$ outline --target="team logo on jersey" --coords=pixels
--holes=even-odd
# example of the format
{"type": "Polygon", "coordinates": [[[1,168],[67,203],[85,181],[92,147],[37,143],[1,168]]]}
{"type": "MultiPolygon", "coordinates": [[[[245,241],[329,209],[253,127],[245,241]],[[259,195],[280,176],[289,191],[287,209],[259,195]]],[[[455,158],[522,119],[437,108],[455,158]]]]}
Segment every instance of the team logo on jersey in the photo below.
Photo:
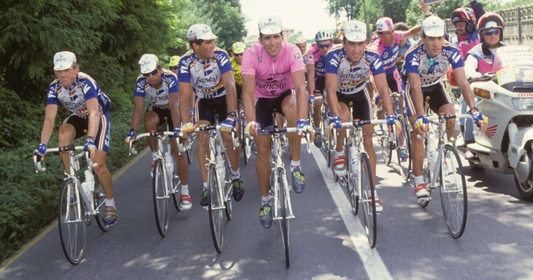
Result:
{"type": "Polygon", "coordinates": [[[296,60],[297,60],[301,58],[301,57],[300,53],[298,53],[294,54],[295,61],[296,60]]]}
{"type": "Polygon", "coordinates": [[[388,56],[388,52],[386,52],[383,54],[383,58],[385,58],[385,60],[388,56]]]}
{"type": "Polygon", "coordinates": [[[261,63],[262,61],[262,56],[258,56],[258,62],[261,63]]]}

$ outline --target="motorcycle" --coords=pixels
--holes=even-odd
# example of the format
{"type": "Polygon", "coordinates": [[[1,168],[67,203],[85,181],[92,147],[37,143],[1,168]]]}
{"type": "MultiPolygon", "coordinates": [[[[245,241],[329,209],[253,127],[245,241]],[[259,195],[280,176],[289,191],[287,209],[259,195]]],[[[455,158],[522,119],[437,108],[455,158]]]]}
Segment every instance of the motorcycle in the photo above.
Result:
{"type": "Polygon", "coordinates": [[[475,134],[476,143],[468,144],[466,148],[476,156],[467,160],[473,170],[481,170],[485,169],[502,173],[513,174],[516,186],[521,197],[527,201],[533,201],[533,61],[533,52],[531,48],[526,46],[505,46],[497,49],[494,62],[493,71],[473,80],[470,86],[476,98],[480,100],[476,106],[488,119],[488,128],[485,134],[475,134]]]}

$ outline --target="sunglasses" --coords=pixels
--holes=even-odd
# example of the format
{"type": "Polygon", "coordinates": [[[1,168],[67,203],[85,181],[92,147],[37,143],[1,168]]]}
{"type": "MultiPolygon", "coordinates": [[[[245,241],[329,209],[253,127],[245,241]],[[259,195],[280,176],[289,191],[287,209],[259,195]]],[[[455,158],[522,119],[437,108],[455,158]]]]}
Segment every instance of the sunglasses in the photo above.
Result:
{"type": "Polygon", "coordinates": [[[150,77],[150,75],[155,76],[157,73],[158,75],[158,69],[156,69],[150,73],[144,74],[142,75],[145,77],[150,77]]]}
{"type": "Polygon", "coordinates": [[[242,56],[244,54],[241,53],[239,54],[234,54],[234,56],[242,56]]]}
{"type": "Polygon", "coordinates": [[[429,64],[430,68],[429,67],[427,74],[428,72],[428,74],[433,72],[435,69],[435,62],[434,58],[430,58],[429,60],[429,64]]]}
{"type": "Polygon", "coordinates": [[[499,29],[496,29],[492,30],[488,30],[483,33],[488,36],[493,36],[493,35],[495,36],[500,34],[500,30],[499,29]]]}
{"type": "Polygon", "coordinates": [[[170,68],[170,70],[177,70],[178,68],[178,66],[173,66],[168,68],[170,68]]]}
{"type": "Polygon", "coordinates": [[[328,44],[319,44],[318,47],[321,48],[328,48],[332,46],[332,44],[330,43],[326,43],[328,44]]]}

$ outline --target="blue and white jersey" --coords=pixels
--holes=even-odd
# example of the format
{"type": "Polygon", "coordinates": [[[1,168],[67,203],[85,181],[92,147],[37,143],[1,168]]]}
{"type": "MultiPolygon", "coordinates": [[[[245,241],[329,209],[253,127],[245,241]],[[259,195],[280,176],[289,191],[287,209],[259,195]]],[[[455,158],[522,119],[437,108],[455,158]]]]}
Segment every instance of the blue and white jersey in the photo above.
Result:
{"type": "Polygon", "coordinates": [[[65,108],[71,112],[71,114],[79,116],[83,118],[89,118],[89,113],[86,104],[86,100],[93,98],[98,98],[99,108],[100,113],[105,113],[109,110],[111,103],[109,98],[101,90],[96,82],[88,75],[82,72],[79,72],[76,79],[69,88],[63,87],[58,79],[54,80],[49,86],[47,92],[47,105],[52,104],[58,105],[60,101],[65,108]]]}
{"type": "Polygon", "coordinates": [[[445,41],[442,47],[442,51],[433,59],[433,63],[426,52],[425,47],[422,41],[414,46],[407,52],[405,62],[402,71],[402,81],[408,84],[408,73],[415,73],[420,75],[421,83],[422,88],[434,85],[440,82],[442,77],[446,75],[450,65],[451,65],[454,70],[458,68],[464,67],[464,61],[461,56],[459,49],[447,41],[445,41]]]}
{"type": "Polygon", "coordinates": [[[352,64],[347,58],[345,49],[341,46],[329,51],[326,57],[326,73],[335,74],[338,76],[337,91],[344,94],[353,94],[362,90],[366,85],[366,80],[371,76],[371,71],[373,75],[383,74],[384,72],[382,62],[378,53],[367,48],[365,50],[362,58],[357,62],[352,64]]]}
{"type": "Polygon", "coordinates": [[[176,75],[171,71],[167,70],[163,70],[161,74],[161,86],[157,89],[150,85],[146,78],[142,74],[137,78],[134,96],[142,97],[146,98],[149,102],[151,107],[166,108],[170,108],[169,103],[169,93],[178,93],[178,80],[176,75]]]}
{"type": "Polygon", "coordinates": [[[197,57],[193,50],[188,52],[181,58],[178,66],[179,70],[178,78],[180,82],[190,83],[197,97],[207,99],[223,96],[226,94],[226,90],[223,85],[221,75],[229,71],[233,71],[229,57],[224,49],[215,48],[214,58],[208,60],[207,62],[203,61],[197,57]]]}

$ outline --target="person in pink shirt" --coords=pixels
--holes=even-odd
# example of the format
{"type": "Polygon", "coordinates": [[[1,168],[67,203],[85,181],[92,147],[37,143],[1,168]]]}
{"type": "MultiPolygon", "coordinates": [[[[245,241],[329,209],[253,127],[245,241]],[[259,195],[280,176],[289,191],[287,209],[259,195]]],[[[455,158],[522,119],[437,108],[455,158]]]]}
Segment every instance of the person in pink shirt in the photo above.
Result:
{"type": "MultiPolygon", "coordinates": [[[[306,118],[308,97],[305,86],[304,64],[302,54],[298,48],[284,40],[281,25],[281,19],[277,16],[264,17],[259,20],[259,43],[245,50],[242,61],[241,71],[243,82],[243,101],[246,119],[250,120],[246,128],[249,134],[253,136],[257,146],[258,152],[255,165],[262,196],[262,206],[260,210],[260,222],[263,227],[270,228],[273,222],[271,210],[271,198],[269,194],[269,179],[271,171],[270,162],[271,144],[269,135],[257,135],[258,129],[273,125],[273,119],[272,114],[275,112],[283,114],[287,119],[288,127],[297,127],[298,134],[309,132],[313,138],[313,132],[306,118]]],[[[290,134],[288,138],[292,158],[290,167],[293,191],[300,193],[305,189],[305,180],[304,175],[301,171],[300,158],[300,135],[290,134]]]]}

